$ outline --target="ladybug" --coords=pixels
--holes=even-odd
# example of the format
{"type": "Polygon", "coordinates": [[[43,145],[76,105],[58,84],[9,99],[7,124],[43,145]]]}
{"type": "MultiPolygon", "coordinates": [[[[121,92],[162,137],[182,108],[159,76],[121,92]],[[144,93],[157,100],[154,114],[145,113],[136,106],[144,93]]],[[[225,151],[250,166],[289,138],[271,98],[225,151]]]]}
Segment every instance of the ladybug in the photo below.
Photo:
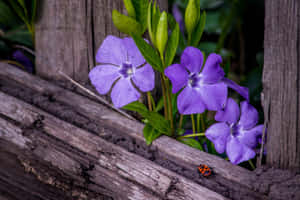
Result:
{"type": "Polygon", "coordinates": [[[198,166],[198,170],[201,174],[201,175],[205,177],[209,177],[212,173],[211,167],[210,169],[207,165],[203,164],[201,164],[198,166]]]}

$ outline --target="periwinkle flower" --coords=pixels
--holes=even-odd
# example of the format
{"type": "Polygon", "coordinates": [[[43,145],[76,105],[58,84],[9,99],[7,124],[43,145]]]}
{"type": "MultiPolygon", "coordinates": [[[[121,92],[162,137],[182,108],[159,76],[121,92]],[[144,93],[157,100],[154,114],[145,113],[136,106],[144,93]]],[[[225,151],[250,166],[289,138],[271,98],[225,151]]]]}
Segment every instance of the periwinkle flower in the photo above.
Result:
{"type": "Polygon", "coordinates": [[[219,123],[214,124],[206,130],[205,134],[208,139],[214,143],[215,148],[218,153],[224,153],[225,151],[229,159],[233,164],[237,164],[246,161],[255,157],[255,152],[254,148],[257,146],[259,138],[261,137],[263,129],[263,125],[256,125],[258,121],[258,114],[257,110],[246,101],[241,102],[241,113],[238,105],[232,98],[228,98],[226,106],[221,110],[218,111],[215,116],[215,120],[219,121],[219,123]]]}
{"type": "Polygon", "coordinates": [[[154,87],[154,72],[151,66],[147,63],[134,42],[132,38],[123,38],[123,39],[113,36],[107,36],[98,50],[96,57],[96,61],[101,64],[93,68],[89,74],[89,77],[92,83],[100,94],[105,94],[109,92],[114,83],[111,93],[111,97],[113,104],[117,107],[122,107],[127,104],[137,100],[140,98],[140,92],[136,88],[143,92],[151,91],[154,87]]]}
{"type": "Polygon", "coordinates": [[[203,56],[200,50],[194,47],[187,47],[183,52],[181,56],[181,64],[174,64],[170,66],[165,69],[165,75],[171,80],[172,84],[172,92],[175,93],[183,88],[183,89],[178,96],[177,103],[178,110],[182,114],[190,114],[201,113],[205,111],[205,109],[212,110],[219,110],[225,105],[227,97],[227,85],[221,81],[224,76],[224,72],[219,63],[223,62],[221,56],[214,53],[210,54],[207,59],[202,71],[201,70],[203,62],[203,56]]]}
{"type": "Polygon", "coordinates": [[[30,59],[21,51],[20,50],[16,50],[15,53],[14,51],[12,56],[13,58],[14,59],[24,66],[25,70],[29,72],[29,73],[33,73],[34,69],[34,66],[30,59]]]}

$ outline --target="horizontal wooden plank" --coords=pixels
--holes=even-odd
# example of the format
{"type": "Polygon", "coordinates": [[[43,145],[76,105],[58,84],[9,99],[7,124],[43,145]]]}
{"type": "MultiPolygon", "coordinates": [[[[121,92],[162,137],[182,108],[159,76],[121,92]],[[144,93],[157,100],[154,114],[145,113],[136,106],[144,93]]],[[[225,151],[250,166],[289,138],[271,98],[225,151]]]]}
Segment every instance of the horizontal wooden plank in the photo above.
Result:
{"type": "MultiPolygon", "coordinates": [[[[126,133],[138,141],[145,142],[142,133],[143,125],[135,121],[122,117],[119,113],[113,112],[108,108],[96,102],[52,84],[37,77],[31,75],[15,68],[1,63],[0,65],[6,65],[2,67],[0,74],[33,89],[41,93],[47,94],[51,93],[54,98],[70,106],[82,114],[87,116],[96,120],[105,120],[112,126],[117,126],[126,130],[127,129],[126,133]]],[[[229,162],[212,155],[196,150],[167,137],[161,137],[152,144],[163,152],[169,154],[179,160],[188,165],[198,165],[199,163],[203,163],[207,164],[213,168],[216,168],[216,175],[221,176],[249,187],[255,179],[251,172],[243,168],[230,164],[229,162]]]]}
{"type": "MultiPolygon", "coordinates": [[[[0,92],[0,100],[4,106],[1,106],[0,113],[5,113],[6,116],[24,125],[22,118],[29,116],[30,119],[40,120],[42,115],[42,130],[51,136],[97,159],[94,169],[90,170],[89,174],[91,175],[93,181],[99,185],[106,187],[114,191],[126,188],[127,193],[124,192],[118,195],[127,195],[125,199],[136,199],[136,195],[140,196],[144,194],[144,199],[151,199],[155,197],[164,197],[167,199],[224,199],[226,198],[166,169],[156,164],[137,155],[128,152],[122,148],[107,142],[98,136],[76,127],[32,106],[17,99],[0,92]],[[104,171],[108,175],[104,176],[110,180],[103,185],[103,179],[98,179],[99,175],[103,177],[104,171]],[[13,108],[17,108],[18,112],[8,113],[13,108]],[[109,186],[106,185],[111,182],[116,183],[109,186]],[[126,186],[119,184],[123,182],[128,184],[126,186]],[[146,192],[141,188],[147,188],[146,192]],[[129,182],[123,180],[129,180],[129,182]],[[113,186],[116,188],[111,188],[113,186]],[[147,192],[147,190],[152,192],[147,192]]],[[[55,166],[65,171],[73,168],[76,175],[78,167],[74,164],[65,166],[63,162],[59,158],[69,161],[66,163],[72,163],[68,156],[60,152],[56,152],[49,150],[39,155],[55,166]]],[[[0,130],[4,131],[5,127],[0,124],[0,130]]]]}
{"type": "MultiPolygon", "coordinates": [[[[156,156],[154,159],[155,162],[163,165],[167,162],[172,164],[172,170],[181,173],[185,176],[211,189],[233,198],[239,198],[241,191],[254,199],[261,199],[265,196],[252,190],[259,191],[259,188],[253,185],[256,179],[256,175],[246,169],[233,165],[227,161],[213,155],[205,153],[182,144],[171,138],[163,136],[154,142],[148,151],[154,151],[156,156]],[[198,179],[196,168],[200,163],[209,165],[214,171],[214,176],[209,179],[198,179]],[[178,168],[183,169],[178,171],[178,168]]],[[[8,80],[13,81],[23,87],[29,88],[36,93],[43,95],[47,95],[52,98],[71,109],[76,111],[78,116],[83,116],[91,122],[88,122],[99,128],[91,129],[104,138],[109,138],[112,133],[116,137],[120,137],[120,141],[124,137],[129,137],[133,143],[131,144],[124,143],[123,147],[131,151],[137,143],[143,148],[147,149],[142,133],[143,125],[136,121],[128,119],[116,112],[98,102],[57,86],[39,78],[31,75],[8,65],[4,65],[0,73],[0,77],[8,80]],[[110,128],[110,130],[103,131],[101,126],[110,128]]],[[[75,124],[79,123],[81,128],[86,126],[80,121],[72,117],[68,118],[61,116],[65,120],[75,124]]],[[[60,115],[57,113],[52,111],[53,114],[60,115]]],[[[48,108],[42,106],[46,111],[48,108]]],[[[91,130],[89,126],[87,130],[91,130]]]]}

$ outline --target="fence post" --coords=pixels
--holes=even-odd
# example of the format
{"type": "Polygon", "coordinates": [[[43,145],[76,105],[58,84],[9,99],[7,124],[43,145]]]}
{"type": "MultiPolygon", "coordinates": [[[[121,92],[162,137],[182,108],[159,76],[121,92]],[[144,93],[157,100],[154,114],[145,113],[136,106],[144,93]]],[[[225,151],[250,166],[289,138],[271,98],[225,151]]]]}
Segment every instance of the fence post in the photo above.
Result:
{"type": "Polygon", "coordinates": [[[265,117],[268,121],[267,140],[267,164],[274,167],[300,171],[300,133],[299,129],[300,123],[300,72],[300,12],[300,3],[296,0],[265,0],[265,30],[264,53],[263,88],[263,101],[265,117]]]}
{"type": "MultiPolygon", "coordinates": [[[[116,9],[125,13],[124,5],[122,0],[66,0],[62,1],[46,0],[41,0],[38,11],[39,19],[36,25],[36,58],[37,74],[49,79],[61,79],[56,71],[60,70],[77,81],[85,83],[88,79],[88,73],[95,64],[95,54],[101,43],[107,35],[112,34],[116,36],[120,36],[120,34],[114,26],[111,17],[112,10],[116,9]]],[[[167,0],[160,0],[161,8],[167,9],[167,0]]]]}

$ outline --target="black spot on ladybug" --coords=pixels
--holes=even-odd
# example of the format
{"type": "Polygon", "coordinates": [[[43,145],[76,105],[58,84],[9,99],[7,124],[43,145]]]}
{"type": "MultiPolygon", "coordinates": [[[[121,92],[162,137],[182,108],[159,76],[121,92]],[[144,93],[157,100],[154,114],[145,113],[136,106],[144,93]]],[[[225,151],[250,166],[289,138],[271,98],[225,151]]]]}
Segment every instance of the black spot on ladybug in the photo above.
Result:
{"type": "Polygon", "coordinates": [[[198,170],[201,175],[205,177],[209,177],[212,173],[211,167],[210,169],[207,165],[203,164],[201,164],[198,166],[198,170]]]}

